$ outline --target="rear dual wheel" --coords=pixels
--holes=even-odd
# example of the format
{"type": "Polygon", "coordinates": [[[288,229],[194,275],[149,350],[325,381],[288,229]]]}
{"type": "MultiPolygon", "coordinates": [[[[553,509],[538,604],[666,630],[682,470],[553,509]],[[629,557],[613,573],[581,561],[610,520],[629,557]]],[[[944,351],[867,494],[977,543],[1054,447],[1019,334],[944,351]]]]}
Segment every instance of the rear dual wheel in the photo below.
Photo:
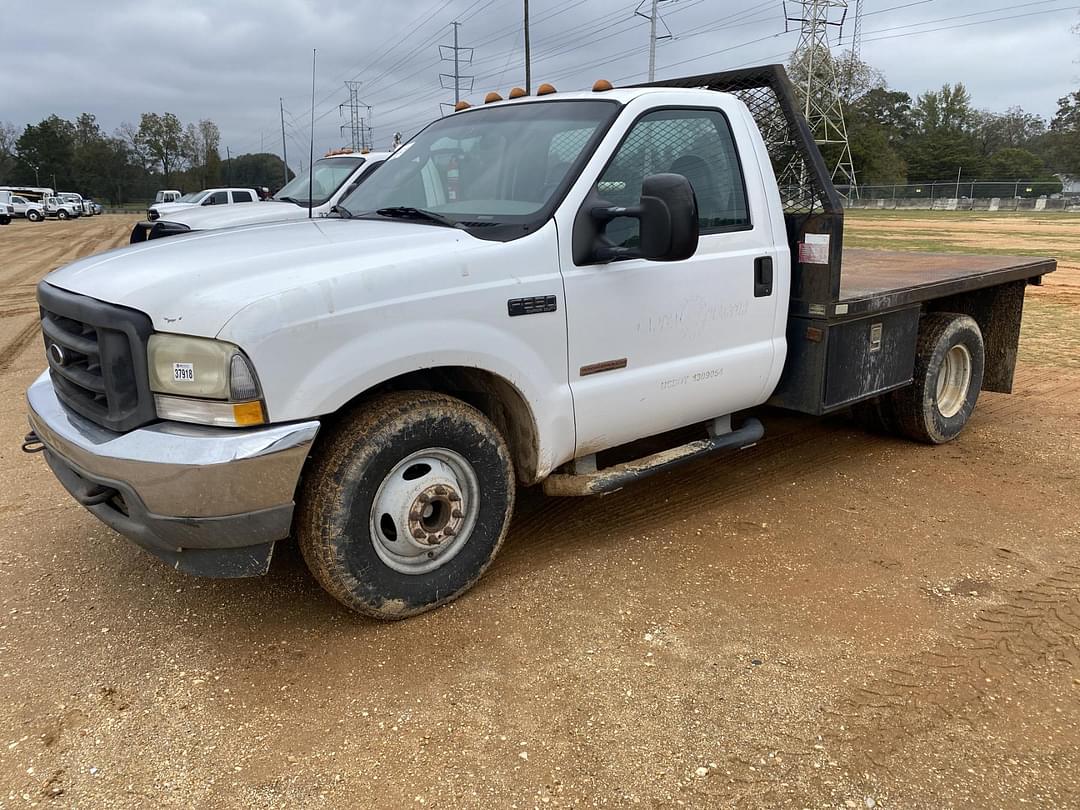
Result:
{"type": "Polygon", "coordinates": [[[514,473],[506,443],[490,420],[474,408],[452,397],[428,392],[391,393],[371,401],[323,435],[305,476],[297,512],[296,531],[303,556],[315,577],[328,592],[354,611],[380,619],[400,619],[431,609],[454,599],[472,586],[490,564],[503,542],[514,503],[514,473]]]}
{"type": "Polygon", "coordinates": [[[985,349],[980,327],[971,316],[952,313],[930,313],[921,318],[912,385],[857,405],[852,409],[857,421],[870,429],[902,435],[917,441],[933,444],[945,443],[959,435],[973,412],[982,386],[985,361],[985,349]]]}

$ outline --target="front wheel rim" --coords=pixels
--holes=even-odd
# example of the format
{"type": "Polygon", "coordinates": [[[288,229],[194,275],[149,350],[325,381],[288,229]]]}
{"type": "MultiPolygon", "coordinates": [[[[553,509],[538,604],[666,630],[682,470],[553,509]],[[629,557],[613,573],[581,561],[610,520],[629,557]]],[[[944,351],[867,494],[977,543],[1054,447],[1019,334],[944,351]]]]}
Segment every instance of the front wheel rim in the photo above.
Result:
{"type": "Polygon", "coordinates": [[[411,454],[396,464],[377,489],[370,512],[369,531],[375,551],[386,565],[397,572],[410,575],[425,574],[446,564],[466,545],[476,524],[480,501],[479,480],[471,463],[457,452],[444,448],[429,448],[411,454]]]}
{"type": "Polygon", "coordinates": [[[971,355],[966,346],[957,343],[948,350],[939,369],[936,387],[936,400],[939,413],[946,418],[951,418],[960,412],[966,402],[971,383],[972,369],[971,355]]]}

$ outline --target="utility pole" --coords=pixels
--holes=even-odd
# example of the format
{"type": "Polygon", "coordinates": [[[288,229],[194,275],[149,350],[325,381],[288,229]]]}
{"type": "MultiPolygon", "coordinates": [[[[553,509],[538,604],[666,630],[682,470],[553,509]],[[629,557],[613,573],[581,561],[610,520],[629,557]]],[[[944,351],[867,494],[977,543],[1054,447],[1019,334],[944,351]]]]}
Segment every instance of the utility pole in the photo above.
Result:
{"type": "Polygon", "coordinates": [[[531,60],[529,0],[524,0],[524,19],[523,23],[524,35],[525,82],[525,88],[526,95],[531,95],[531,60]]]}
{"type": "Polygon", "coordinates": [[[282,149],[283,175],[283,186],[288,183],[288,165],[287,160],[286,137],[284,121],[283,104],[283,99],[279,96],[279,106],[281,118],[282,149]]]}
{"type": "Polygon", "coordinates": [[[230,147],[226,146],[227,154],[227,168],[226,173],[227,175],[226,184],[231,186],[231,154],[230,147]]]}
{"type": "Polygon", "coordinates": [[[788,0],[784,1],[786,31],[789,23],[798,23],[800,27],[800,39],[796,51],[806,62],[806,75],[799,88],[804,97],[804,115],[818,145],[832,147],[831,151],[839,150],[839,156],[832,170],[832,179],[848,186],[850,195],[858,196],[857,184],[843,110],[841,91],[841,80],[832,55],[829,34],[830,27],[842,30],[849,6],[848,0],[797,0],[791,4],[797,8],[795,14],[788,13],[788,0]]]}
{"type": "Polygon", "coordinates": [[[650,21],[650,38],[649,61],[648,80],[651,84],[655,79],[656,45],[658,39],[670,39],[672,35],[669,29],[667,35],[657,36],[657,22],[663,24],[666,30],[666,24],[659,15],[659,3],[666,0],[641,0],[634,13],[650,21]],[[648,14],[642,13],[641,9],[648,4],[651,10],[648,14]]]}
{"type": "Polygon", "coordinates": [[[462,91],[468,92],[472,91],[474,77],[460,74],[461,66],[471,64],[473,59],[473,48],[459,46],[459,32],[460,22],[455,21],[451,24],[453,28],[453,45],[439,45],[440,58],[444,61],[453,61],[455,71],[451,74],[441,73],[440,78],[441,85],[444,89],[448,89],[452,86],[454,90],[454,104],[442,103],[439,107],[453,109],[461,99],[462,91]]]}

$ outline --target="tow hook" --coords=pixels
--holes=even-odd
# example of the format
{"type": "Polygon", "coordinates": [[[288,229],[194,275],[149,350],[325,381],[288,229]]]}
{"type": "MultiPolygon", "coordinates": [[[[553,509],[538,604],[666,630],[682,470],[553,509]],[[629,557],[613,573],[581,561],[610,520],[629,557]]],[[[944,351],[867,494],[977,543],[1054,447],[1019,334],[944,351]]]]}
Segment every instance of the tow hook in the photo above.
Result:
{"type": "Polygon", "coordinates": [[[35,432],[31,431],[25,437],[22,443],[21,448],[24,453],[32,454],[42,452],[45,448],[41,439],[37,436],[35,432]]]}

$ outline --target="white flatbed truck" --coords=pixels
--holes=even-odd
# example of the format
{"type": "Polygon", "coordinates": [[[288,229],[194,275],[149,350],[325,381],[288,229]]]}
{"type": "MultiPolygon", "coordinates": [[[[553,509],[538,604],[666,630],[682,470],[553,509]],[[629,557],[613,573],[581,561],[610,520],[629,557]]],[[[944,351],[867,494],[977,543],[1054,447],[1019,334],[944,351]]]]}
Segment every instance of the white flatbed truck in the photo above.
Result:
{"type": "Polygon", "coordinates": [[[813,415],[855,408],[866,420],[922,442],[943,443],[959,435],[983,390],[1011,390],[1025,288],[1056,268],[1053,260],[843,250],[843,207],[781,67],[768,66],[618,89],[599,83],[593,92],[538,95],[461,110],[433,123],[393,155],[328,217],[173,236],[83,259],[51,273],[38,287],[48,369],[29,389],[29,451],[40,451],[66,489],[100,519],[181,571],[214,577],[265,573],[276,543],[294,536],[318,581],[341,602],[364,614],[392,620],[453,600],[476,582],[504,542],[517,486],[541,485],[552,496],[610,492],[679,463],[755,444],[764,430],[753,409],[767,403],[813,415]],[[680,430],[697,436],[629,461],[637,442],[680,430]]]}

